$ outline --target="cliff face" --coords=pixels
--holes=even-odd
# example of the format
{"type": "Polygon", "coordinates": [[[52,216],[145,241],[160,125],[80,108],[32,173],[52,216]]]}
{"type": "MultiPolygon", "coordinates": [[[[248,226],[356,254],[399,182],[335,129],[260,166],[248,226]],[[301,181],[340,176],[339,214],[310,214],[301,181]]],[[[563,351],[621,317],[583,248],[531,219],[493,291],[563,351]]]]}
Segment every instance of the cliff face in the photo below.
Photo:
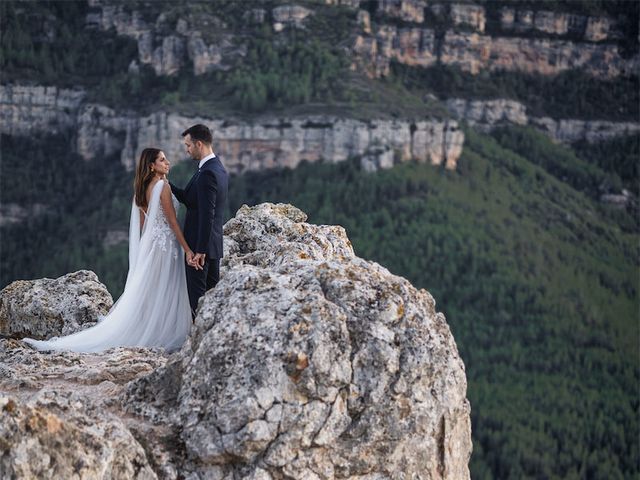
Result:
{"type": "MultiPolygon", "coordinates": [[[[470,3],[428,2],[421,0],[380,0],[372,18],[364,2],[325,2],[330,5],[345,5],[357,11],[360,27],[352,32],[353,41],[349,48],[357,59],[353,65],[376,77],[388,75],[391,59],[408,65],[430,66],[436,63],[458,67],[475,75],[483,70],[504,70],[553,75],[569,69],[579,68],[599,79],[636,74],[640,67],[640,54],[628,59],[621,57],[616,42],[622,35],[617,21],[611,18],[505,7],[501,9],[497,33],[486,35],[487,14],[483,6],[470,3]],[[435,22],[450,26],[442,33],[427,25],[435,22]],[[388,19],[404,21],[404,26],[393,25],[388,19]],[[540,38],[531,38],[531,31],[535,33],[540,38]]],[[[234,34],[220,18],[208,13],[191,14],[185,11],[175,23],[163,13],[151,20],[145,20],[139,11],[126,9],[123,5],[106,0],[91,0],[92,11],[86,19],[88,28],[115,29],[119,34],[134,38],[138,43],[139,62],[152,65],[158,75],[174,75],[182,68],[192,68],[195,75],[230,67],[237,59],[246,55],[246,36],[234,34]]],[[[275,33],[288,28],[304,28],[306,19],[314,14],[314,3],[301,5],[290,4],[268,9],[254,9],[246,12],[244,20],[247,26],[270,22],[275,33]]]]}
{"type": "Polygon", "coordinates": [[[640,124],[635,122],[617,122],[598,120],[563,119],[558,120],[548,117],[535,117],[527,115],[526,106],[517,101],[500,99],[496,100],[482,100],[448,99],[446,103],[449,110],[457,119],[465,121],[479,130],[488,131],[495,127],[513,125],[530,125],[542,131],[555,141],[569,144],[579,141],[586,141],[590,143],[595,143],[621,136],[638,134],[640,130],[640,124]]]}
{"type": "Polygon", "coordinates": [[[57,87],[17,85],[5,86],[0,84],[0,132],[11,135],[25,135],[47,133],[55,134],[67,131],[76,127],[80,108],[86,95],[85,89],[58,89],[57,87]]]}
{"type": "Polygon", "coordinates": [[[227,167],[233,173],[277,167],[296,167],[302,160],[336,162],[343,161],[352,156],[365,156],[366,167],[370,169],[391,167],[395,162],[414,160],[453,169],[462,151],[464,137],[455,120],[425,120],[416,122],[375,119],[368,121],[328,116],[282,117],[265,116],[253,122],[187,117],[173,113],[158,112],[141,118],[133,112],[118,112],[102,105],[82,103],[83,92],[40,87],[0,86],[0,132],[17,135],[66,130],[77,132],[75,145],[78,153],[88,160],[99,158],[117,153],[128,168],[133,168],[140,151],[147,146],[156,145],[164,149],[172,161],[183,159],[185,154],[180,135],[185,128],[199,122],[208,124],[214,133],[214,147],[224,160],[227,167]]]}
{"type": "MultiPolygon", "coordinates": [[[[218,285],[203,296],[190,337],[180,351],[168,357],[158,349],[114,348],[101,354],[45,353],[34,351],[18,340],[0,340],[0,470],[6,476],[61,478],[75,473],[88,478],[101,468],[114,478],[302,479],[426,478],[460,480],[469,478],[468,464],[471,453],[470,406],[466,396],[466,371],[444,316],[436,311],[434,298],[379,265],[356,257],[343,227],[307,225],[305,213],[289,205],[262,204],[252,208],[244,206],[225,226],[226,253],[218,285]],[[50,461],[24,461],[49,457],[50,461]]],[[[57,293],[62,300],[78,291],[72,277],[62,282],[70,291],[57,293]]],[[[0,295],[2,301],[15,300],[16,291],[9,286],[0,295]]]]}
{"type": "MultiPolygon", "coordinates": [[[[87,29],[112,30],[137,41],[138,57],[129,68],[134,73],[139,64],[150,64],[158,75],[174,75],[187,68],[197,75],[229,68],[246,54],[247,31],[268,26],[276,33],[292,29],[304,29],[318,8],[347,8],[358,20],[345,48],[351,55],[354,68],[362,68],[373,77],[387,76],[391,60],[412,66],[455,65],[473,74],[486,70],[507,70],[552,75],[575,67],[597,77],[609,78],[638,72],[639,56],[623,59],[615,42],[621,35],[617,19],[504,7],[500,10],[498,26],[488,27],[489,17],[483,6],[470,3],[428,2],[421,0],[381,0],[375,9],[364,9],[369,5],[356,0],[280,5],[266,3],[243,13],[239,35],[214,13],[149,9],[139,10],[111,0],[91,0],[86,22],[87,29]]],[[[482,129],[505,123],[532,125],[556,140],[569,143],[584,140],[591,142],[638,131],[638,123],[527,116],[525,107],[514,100],[498,99],[488,101],[443,99],[455,120],[425,117],[419,121],[375,119],[365,120],[323,115],[295,116],[264,116],[250,122],[227,118],[197,118],[160,111],[145,115],[86,102],[84,90],[15,84],[0,86],[0,132],[12,135],[73,132],[73,148],[86,160],[116,155],[131,169],[141,149],[153,144],[165,149],[174,162],[185,157],[179,133],[195,122],[205,122],[214,129],[215,147],[232,173],[283,166],[294,167],[304,160],[338,162],[352,156],[361,156],[364,169],[386,168],[410,159],[454,169],[465,141],[455,119],[464,120],[482,129]]],[[[19,215],[4,211],[1,221],[7,223],[19,215]]]]}
{"type": "Polygon", "coordinates": [[[494,71],[502,70],[553,75],[572,69],[580,69],[594,77],[608,79],[636,74],[640,65],[640,59],[638,55],[628,60],[619,54],[617,45],[605,44],[582,44],[571,41],[533,38],[495,37],[472,32],[446,31],[442,39],[438,39],[434,29],[415,27],[400,27],[389,25],[381,25],[371,28],[371,33],[364,32],[356,37],[353,50],[358,58],[353,67],[363,69],[370,75],[375,77],[388,76],[392,60],[406,65],[428,67],[437,64],[455,66],[466,72],[477,74],[484,70],[494,71]]]}
{"type": "Polygon", "coordinates": [[[138,63],[151,65],[157,75],[174,75],[191,63],[194,74],[198,75],[212,71],[229,69],[231,61],[246,54],[246,44],[235,44],[233,35],[224,32],[226,26],[222,20],[216,16],[200,12],[192,14],[187,10],[176,23],[162,13],[152,20],[146,19],[141,11],[128,9],[124,4],[100,0],[90,0],[89,4],[93,11],[87,15],[86,22],[87,28],[106,30],[114,29],[118,34],[135,39],[138,45],[138,63]]]}
{"type": "Polygon", "coordinates": [[[522,32],[535,31],[561,36],[571,34],[578,36],[587,41],[597,42],[603,40],[620,39],[621,33],[615,20],[606,16],[589,16],[567,13],[542,10],[535,11],[510,7],[503,7],[500,11],[500,25],[503,30],[508,31],[522,32]]]}

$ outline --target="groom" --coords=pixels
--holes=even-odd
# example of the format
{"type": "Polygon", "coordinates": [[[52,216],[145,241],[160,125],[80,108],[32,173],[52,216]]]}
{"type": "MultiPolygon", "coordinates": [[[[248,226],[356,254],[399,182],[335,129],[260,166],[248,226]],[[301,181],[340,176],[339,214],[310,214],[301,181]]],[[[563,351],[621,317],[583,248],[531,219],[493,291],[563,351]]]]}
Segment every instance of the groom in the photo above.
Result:
{"type": "Polygon", "coordinates": [[[187,262],[190,268],[186,268],[187,289],[193,318],[195,318],[198,301],[205,291],[214,287],[219,279],[220,260],[223,256],[223,215],[227,200],[228,182],[228,175],[219,158],[212,150],[212,133],[206,125],[198,124],[186,129],[182,134],[187,152],[193,159],[199,162],[199,168],[183,190],[170,183],[173,195],[187,207],[184,228],[184,234],[187,244],[195,253],[191,262],[187,262]]]}

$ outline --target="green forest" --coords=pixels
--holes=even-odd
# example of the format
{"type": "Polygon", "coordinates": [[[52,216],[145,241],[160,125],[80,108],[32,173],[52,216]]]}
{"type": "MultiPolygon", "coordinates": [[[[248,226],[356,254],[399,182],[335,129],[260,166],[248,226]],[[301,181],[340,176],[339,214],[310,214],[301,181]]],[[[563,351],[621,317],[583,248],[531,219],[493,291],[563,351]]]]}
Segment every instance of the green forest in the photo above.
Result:
{"type": "MultiPolygon", "coordinates": [[[[640,475],[640,211],[638,206],[640,139],[636,134],[595,144],[558,145],[531,127],[502,127],[484,135],[464,125],[465,143],[456,171],[410,161],[373,173],[362,170],[359,157],[340,163],[302,163],[296,170],[280,169],[231,176],[227,220],[244,204],[288,202],[308,213],[310,223],[344,225],[357,254],[430,291],[449,324],[466,367],[472,422],[473,450],[470,466],[472,479],[632,479],[640,475]],[[625,208],[603,203],[602,194],[632,191],[632,200],[625,208]]],[[[84,1],[0,2],[0,74],[3,84],[26,83],[85,88],[88,101],[145,114],[160,110],[194,116],[251,118],[255,115],[329,113],[357,118],[447,119],[450,115],[438,98],[510,99],[525,103],[528,115],[637,122],[640,115],[640,84],[637,76],[598,81],[575,69],[553,77],[507,72],[482,72],[476,76],[444,65],[422,68],[392,63],[389,77],[374,80],[350,69],[345,47],[356,18],[353,10],[309,0],[298,2],[318,9],[303,31],[274,32],[267,24],[258,27],[239,20],[248,8],[284,4],[277,0],[220,1],[193,4],[205,14],[214,11],[247,46],[247,54],[233,68],[196,77],[188,66],[173,77],[158,77],[148,64],[131,74],[127,67],[139,56],[134,39],[85,28],[85,17],[93,9],[84,1]]],[[[81,269],[94,270],[116,299],[125,285],[128,243],[109,240],[128,230],[133,178],[116,155],[86,163],[73,149],[75,131],[54,135],[44,132],[28,137],[1,135],[0,205],[17,204],[24,208],[24,220],[0,226],[0,289],[14,280],[58,276],[81,269]]],[[[544,1],[546,9],[592,15],[613,15],[623,19],[620,48],[627,57],[637,51],[639,3],[614,0],[544,1]]],[[[538,8],[540,1],[482,1],[487,10],[487,32],[499,32],[498,9],[505,5],[538,8]]],[[[143,2],[149,22],[162,11],[170,25],[181,13],[173,1],[143,2]]],[[[176,184],[186,184],[196,165],[182,161],[168,175],[176,184]]],[[[362,0],[375,22],[389,19],[376,15],[377,1],[362,0]]],[[[425,24],[441,33],[451,25],[431,19],[425,24]]],[[[124,8],[136,8],[141,2],[123,2],[124,8]]],[[[395,19],[400,27],[412,24],[395,19]]]]}

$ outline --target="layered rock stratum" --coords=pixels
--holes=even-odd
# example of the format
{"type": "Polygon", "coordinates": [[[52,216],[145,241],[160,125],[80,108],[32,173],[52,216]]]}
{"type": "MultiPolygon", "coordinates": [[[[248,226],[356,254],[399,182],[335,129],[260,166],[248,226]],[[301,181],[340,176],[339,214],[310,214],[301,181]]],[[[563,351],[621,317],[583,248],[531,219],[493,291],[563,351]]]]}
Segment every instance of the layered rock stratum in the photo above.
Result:
{"type": "Polygon", "coordinates": [[[214,147],[231,173],[239,173],[279,167],[295,168],[301,161],[337,163],[355,156],[364,156],[368,169],[389,168],[396,163],[413,160],[434,165],[443,165],[448,169],[455,169],[463,148],[464,135],[456,120],[431,118],[416,121],[376,118],[365,120],[328,115],[282,116],[263,115],[252,120],[195,117],[161,111],[146,115],[140,115],[132,111],[119,111],[100,104],[82,102],[83,91],[27,86],[8,85],[0,87],[0,133],[21,136],[29,136],[43,130],[73,132],[75,151],[88,161],[116,154],[125,166],[132,169],[141,150],[153,144],[163,149],[172,162],[185,158],[181,134],[188,125],[205,122],[215,134],[214,147]]]}
{"type": "Polygon", "coordinates": [[[466,396],[466,371],[444,315],[436,311],[434,297],[379,265],[356,257],[343,227],[307,224],[305,214],[291,205],[262,204],[254,207],[243,206],[225,226],[226,251],[219,284],[202,298],[191,335],[180,351],[167,356],[162,349],[114,348],[100,354],[35,351],[16,338],[0,339],[0,477],[77,478],[300,479],[445,479],[469,479],[468,463],[471,453],[470,406],[466,396]]]}

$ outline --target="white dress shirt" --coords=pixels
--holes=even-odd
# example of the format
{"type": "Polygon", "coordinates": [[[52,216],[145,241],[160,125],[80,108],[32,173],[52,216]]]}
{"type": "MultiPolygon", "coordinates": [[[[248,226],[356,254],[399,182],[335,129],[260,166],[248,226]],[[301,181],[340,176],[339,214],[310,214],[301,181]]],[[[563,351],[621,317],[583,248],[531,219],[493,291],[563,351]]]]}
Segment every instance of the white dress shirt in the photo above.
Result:
{"type": "Polygon", "coordinates": [[[210,159],[215,157],[216,156],[215,153],[211,153],[213,154],[208,155],[202,159],[200,160],[199,164],[199,168],[203,168],[202,167],[206,161],[210,159]]]}

